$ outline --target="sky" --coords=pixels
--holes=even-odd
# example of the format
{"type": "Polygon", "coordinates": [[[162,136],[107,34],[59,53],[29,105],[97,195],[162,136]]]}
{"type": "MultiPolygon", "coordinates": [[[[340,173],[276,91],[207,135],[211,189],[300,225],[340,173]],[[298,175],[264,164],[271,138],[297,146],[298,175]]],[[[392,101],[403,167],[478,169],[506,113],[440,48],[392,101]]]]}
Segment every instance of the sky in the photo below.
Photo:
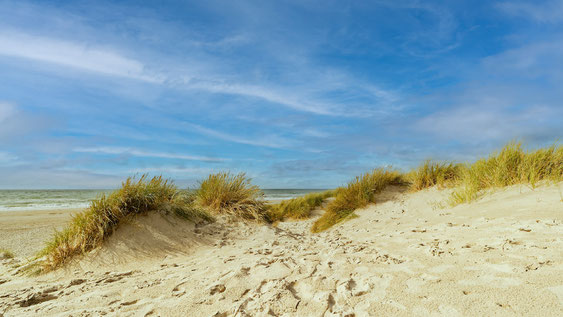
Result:
{"type": "Polygon", "coordinates": [[[342,0],[250,1],[48,1],[0,1],[0,189],[53,188],[114,188],[129,175],[148,173],[172,178],[180,187],[193,186],[208,174],[222,171],[245,172],[262,188],[333,188],[372,168],[389,166],[406,171],[426,159],[468,162],[498,149],[511,140],[520,140],[530,149],[559,142],[563,132],[563,1],[346,1],[342,0]]]}

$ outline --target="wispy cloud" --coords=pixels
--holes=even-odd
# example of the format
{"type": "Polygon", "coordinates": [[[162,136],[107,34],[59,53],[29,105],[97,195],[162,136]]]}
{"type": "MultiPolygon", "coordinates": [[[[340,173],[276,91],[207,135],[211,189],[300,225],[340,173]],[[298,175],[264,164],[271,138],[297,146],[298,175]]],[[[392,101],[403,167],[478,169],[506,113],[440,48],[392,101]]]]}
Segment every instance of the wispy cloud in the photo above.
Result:
{"type": "Polygon", "coordinates": [[[12,166],[17,165],[19,164],[17,156],[7,152],[4,152],[0,151],[0,166],[12,166]]]}
{"type": "Polygon", "coordinates": [[[554,80],[558,81],[563,79],[563,43],[559,40],[563,35],[560,33],[552,37],[547,41],[539,41],[510,49],[498,54],[488,57],[483,60],[483,66],[493,75],[513,75],[517,80],[521,80],[529,78],[544,78],[548,80],[554,80]]]}
{"type": "MultiPolygon", "coordinates": [[[[336,104],[327,100],[323,100],[307,93],[299,86],[292,88],[242,83],[238,80],[231,82],[216,79],[223,77],[230,77],[230,75],[203,69],[196,74],[177,73],[166,69],[148,72],[146,64],[141,60],[130,58],[116,52],[113,48],[93,45],[85,42],[63,40],[55,38],[38,36],[16,31],[0,31],[0,55],[26,59],[43,62],[104,75],[128,78],[156,84],[170,85],[176,88],[214,93],[227,94],[259,99],[295,110],[319,115],[336,116],[366,116],[365,112],[348,109],[340,104],[336,104]]],[[[371,85],[366,89],[376,97],[388,100],[396,99],[391,93],[371,85]]],[[[182,69],[184,65],[173,65],[174,68],[182,69]]],[[[356,88],[359,82],[354,81],[356,88]]],[[[349,77],[346,81],[352,81],[349,77]]]]}
{"type": "Polygon", "coordinates": [[[222,168],[239,168],[259,177],[257,183],[286,187],[324,187],[340,185],[354,175],[379,165],[405,166],[435,154],[439,158],[450,153],[464,153],[464,159],[472,159],[484,145],[496,146],[514,137],[533,139],[533,145],[561,136],[563,61],[561,39],[561,1],[481,3],[405,0],[381,0],[365,2],[318,1],[240,2],[208,1],[186,9],[186,1],[170,1],[164,6],[146,2],[134,5],[103,0],[60,6],[38,1],[0,0],[0,96],[0,160],[0,166],[24,161],[25,167],[2,167],[0,186],[55,186],[91,187],[95,184],[116,184],[130,173],[159,173],[188,178],[222,168]]]}
{"type": "Polygon", "coordinates": [[[0,55],[3,55],[56,64],[102,74],[136,79],[144,81],[157,83],[162,82],[162,79],[150,75],[145,72],[145,66],[137,60],[125,57],[111,50],[95,47],[86,43],[73,42],[45,37],[36,36],[19,32],[5,30],[0,32],[0,55]]]}
{"type": "Polygon", "coordinates": [[[216,171],[216,169],[210,168],[189,167],[167,166],[161,166],[157,167],[145,167],[132,169],[128,171],[129,174],[142,173],[149,173],[170,174],[188,174],[198,176],[207,175],[216,171]]]}
{"type": "Polygon", "coordinates": [[[0,141],[5,145],[12,143],[13,144],[22,144],[18,139],[33,132],[44,131],[50,124],[51,120],[43,116],[23,112],[19,105],[12,103],[0,101],[0,141]]]}
{"type": "Polygon", "coordinates": [[[550,108],[540,106],[530,107],[524,111],[520,112],[513,110],[498,108],[493,105],[479,107],[467,106],[441,112],[425,117],[416,123],[415,127],[422,131],[431,133],[444,139],[456,140],[470,143],[489,142],[493,141],[498,142],[502,142],[512,138],[532,136],[543,131],[546,136],[550,134],[549,130],[555,128],[547,123],[544,128],[540,129],[534,125],[530,125],[530,120],[536,123],[545,122],[544,118],[551,116],[559,116],[563,114],[550,108]]]}
{"type": "Polygon", "coordinates": [[[163,152],[158,152],[146,151],[132,148],[122,147],[85,147],[83,148],[75,148],[73,152],[90,153],[110,154],[115,155],[128,155],[142,157],[153,157],[171,159],[175,159],[195,161],[212,162],[224,162],[230,159],[221,158],[198,156],[179,154],[163,152]]]}
{"type": "Polygon", "coordinates": [[[275,148],[288,148],[293,146],[296,144],[293,140],[278,136],[274,135],[266,136],[256,136],[252,138],[245,138],[229,133],[219,131],[204,127],[200,125],[189,123],[184,123],[185,126],[201,134],[215,138],[223,140],[237,143],[250,145],[257,146],[275,148]]]}
{"type": "Polygon", "coordinates": [[[527,19],[530,19],[542,23],[555,23],[563,21],[563,1],[559,0],[549,0],[547,1],[533,1],[529,2],[517,1],[502,2],[497,5],[498,8],[507,14],[527,19]]]}
{"type": "Polygon", "coordinates": [[[278,104],[297,110],[316,114],[336,116],[339,115],[347,115],[336,107],[325,104],[321,104],[309,101],[300,100],[296,98],[294,94],[282,94],[273,90],[262,86],[237,84],[224,84],[216,82],[202,82],[187,85],[187,89],[197,89],[204,90],[215,93],[231,94],[251,97],[256,98],[260,98],[267,101],[278,104]]]}

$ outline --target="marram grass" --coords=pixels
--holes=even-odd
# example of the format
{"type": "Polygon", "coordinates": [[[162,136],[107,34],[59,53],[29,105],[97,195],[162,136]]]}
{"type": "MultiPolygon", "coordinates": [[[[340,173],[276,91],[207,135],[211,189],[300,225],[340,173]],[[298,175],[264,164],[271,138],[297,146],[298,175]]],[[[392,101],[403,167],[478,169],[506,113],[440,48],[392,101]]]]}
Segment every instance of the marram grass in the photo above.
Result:
{"type": "Polygon", "coordinates": [[[459,164],[436,162],[427,160],[417,168],[413,170],[406,175],[406,179],[410,182],[410,186],[411,190],[416,191],[435,186],[437,186],[441,188],[446,187],[454,186],[459,179],[463,170],[463,165],[459,164]]]}
{"type": "Polygon", "coordinates": [[[239,217],[246,220],[269,221],[264,201],[263,200],[263,194],[259,187],[251,184],[251,180],[244,173],[234,174],[227,172],[212,174],[200,183],[200,188],[196,190],[195,197],[195,202],[199,205],[208,208],[213,214],[227,214],[239,217]]]}
{"type": "Polygon", "coordinates": [[[0,249],[0,259],[11,259],[15,257],[15,254],[11,251],[7,249],[1,248],[0,249]]]}
{"type": "MultiPolygon", "coordinates": [[[[563,147],[559,145],[528,152],[523,150],[520,143],[509,143],[502,150],[472,164],[464,165],[426,161],[418,168],[406,174],[381,168],[357,177],[345,186],[333,191],[314,193],[266,207],[261,189],[253,184],[245,174],[218,173],[210,175],[200,183],[200,187],[191,194],[183,194],[170,182],[159,177],[149,179],[144,175],[138,179],[128,178],[119,189],[92,202],[90,207],[83,212],[75,215],[65,230],[56,233],[39,255],[44,257],[42,271],[51,270],[61,266],[74,256],[87,252],[101,245],[105,239],[113,233],[120,223],[130,217],[147,212],[171,213],[186,219],[213,221],[211,214],[229,214],[245,219],[272,222],[287,219],[305,219],[311,217],[311,211],[321,205],[327,197],[336,197],[325,207],[326,211],[312,226],[313,233],[323,231],[344,220],[352,217],[355,210],[375,202],[375,196],[387,186],[394,184],[401,185],[410,184],[411,189],[418,190],[433,186],[456,186],[451,198],[452,205],[472,201],[489,188],[496,188],[523,183],[530,184],[533,188],[539,181],[548,180],[559,182],[563,180],[563,147]]],[[[13,256],[10,251],[0,250],[5,257],[13,256]]]]}
{"type": "Polygon", "coordinates": [[[273,204],[267,206],[267,211],[269,218],[272,222],[282,221],[286,219],[301,220],[309,218],[313,210],[321,206],[326,199],[335,195],[335,191],[331,190],[323,191],[324,192],[306,194],[306,195],[283,201],[273,204]]]}
{"type": "Polygon", "coordinates": [[[460,164],[425,161],[422,165],[406,174],[401,174],[397,172],[383,169],[377,169],[370,173],[357,177],[345,187],[337,188],[335,199],[327,206],[325,214],[313,224],[312,231],[319,232],[327,229],[351,216],[355,210],[375,202],[375,195],[390,184],[403,184],[408,183],[412,190],[419,190],[433,186],[444,187],[456,187],[451,197],[452,205],[472,201],[481,195],[486,189],[503,187],[518,184],[528,184],[534,188],[539,181],[550,180],[556,182],[563,181],[563,148],[560,144],[532,151],[526,151],[522,149],[521,143],[511,142],[498,152],[492,154],[487,158],[481,159],[472,164],[460,164]]]}
{"type": "Polygon", "coordinates": [[[101,245],[106,238],[110,236],[123,221],[130,217],[149,212],[171,213],[185,219],[213,221],[212,217],[204,210],[195,206],[192,198],[180,192],[173,183],[159,176],[148,179],[147,175],[143,175],[139,179],[129,178],[123,183],[121,188],[108,195],[103,195],[92,202],[89,208],[82,212],[75,215],[69,224],[64,230],[55,232],[53,237],[39,254],[39,257],[45,257],[42,263],[42,271],[48,271],[61,266],[77,255],[85,253],[101,245]]]}
{"type": "Polygon", "coordinates": [[[318,219],[314,223],[311,230],[313,232],[318,232],[323,231],[342,221],[351,215],[356,209],[364,207],[369,204],[375,202],[375,196],[384,189],[388,185],[404,183],[403,177],[399,172],[381,168],[357,177],[352,181],[348,183],[346,187],[337,188],[336,192],[335,199],[327,205],[325,213],[318,219]]]}
{"type": "Polygon", "coordinates": [[[458,186],[451,196],[451,201],[452,205],[471,201],[477,198],[482,194],[484,190],[491,188],[498,188],[518,184],[528,184],[535,187],[539,181],[548,180],[559,182],[563,180],[563,146],[559,145],[555,145],[533,151],[526,151],[522,149],[521,143],[512,142],[508,144],[500,151],[492,154],[487,158],[481,159],[472,164],[468,164],[462,171],[458,186]]]}

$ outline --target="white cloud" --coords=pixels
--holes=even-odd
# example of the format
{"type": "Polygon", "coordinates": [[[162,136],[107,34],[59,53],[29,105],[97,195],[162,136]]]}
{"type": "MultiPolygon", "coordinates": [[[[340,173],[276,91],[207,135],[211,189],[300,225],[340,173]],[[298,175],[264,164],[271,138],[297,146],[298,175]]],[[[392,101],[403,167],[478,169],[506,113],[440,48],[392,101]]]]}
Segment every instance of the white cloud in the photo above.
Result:
{"type": "Polygon", "coordinates": [[[288,94],[282,94],[272,89],[269,89],[262,86],[235,84],[224,84],[216,82],[207,82],[203,83],[188,84],[188,89],[198,89],[216,93],[231,94],[244,96],[258,98],[274,103],[280,104],[293,109],[306,112],[323,115],[345,115],[333,107],[309,101],[302,101],[294,97],[296,93],[288,94]]]}
{"type": "Polygon", "coordinates": [[[19,165],[17,156],[7,152],[0,152],[0,166],[10,166],[19,165]]]}
{"type": "Polygon", "coordinates": [[[115,155],[128,155],[142,157],[153,157],[173,159],[188,160],[196,161],[213,162],[221,162],[226,161],[229,159],[210,157],[198,156],[178,154],[173,153],[161,152],[153,152],[136,149],[132,148],[122,147],[93,147],[89,148],[75,148],[73,152],[90,153],[112,154],[115,155]]]}
{"type": "Polygon", "coordinates": [[[244,138],[233,135],[234,134],[225,133],[211,129],[199,125],[188,123],[184,124],[199,133],[219,139],[223,140],[237,143],[250,145],[267,147],[274,148],[286,148],[290,147],[294,145],[293,141],[282,137],[276,136],[258,137],[254,137],[251,139],[244,138]]]}
{"type": "Polygon", "coordinates": [[[542,105],[528,106],[525,110],[519,111],[509,107],[496,107],[494,103],[489,105],[485,104],[477,106],[462,106],[432,114],[420,119],[414,126],[416,130],[427,132],[442,138],[474,143],[493,141],[498,142],[505,142],[513,138],[532,137],[550,135],[555,126],[546,118],[559,117],[561,112],[550,107],[542,105]]]}
{"type": "Polygon", "coordinates": [[[61,65],[88,71],[114,76],[125,77],[154,83],[163,82],[159,78],[147,74],[143,63],[126,57],[107,49],[93,47],[85,43],[72,42],[56,39],[36,36],[18,32],[0,31],[0,55],[22,58],[61,65]]]}
{"type": "Polygon", "coordinates": [[[171,174],[179,174],[202,175],[207,175],[213,173],[215,170],[211,168],[184,167],[170,166],[161,166],[159,167],[154,167],[136,168],[129,171],[129,173],[133,174],[138,173],[150,173],[171,174]]]}
{"type": "MultiPolygon", "coordinates": [[[[256,85],[236,82],[228,83],[216,79],[229,77],[229,74],[216,74],[209,70],[200,70],[196,78],[191,74],[176,74],[170,71],[152,72],[148,73],[144,62],[123,56],[111,49],[74,41],[69,41],[53,38],[37,36],[15,31],[0,31],[0,55],[23,58],[106,75],[129,78],[152,83],[172,85],[182,84],[184,89],[206,91],[212,93],[230,94],[260,99],[299,111],[328,116],[366,116],[365,112],[348,109],[343,106],[311,96],[303,85],[293,88],[269,87],[265,85],[256,85]]],[[[370,86],[365,89],[376,98],[393,101],[397,98],[391,93],[377,87],[370,86]]],[[[362,86],[354,80],[353,84],[350,78],[339,78],[339,83],[348,82],[355,87],[362,86]]],[[[313,80],[316,86],[325,87],[327,84],[324,79],[319,83],[318,78],[313,80]]],[[[197,62],[203,66],[208,64],[201,60],[197,62]]],[[[182,69],[181,65],[174,65],[178,69],[182,69]]]]}
{"type": "Polygon", "coordinates": [[[7,102],[0,102],[0,145],[5,145],[9,143],[21,144],[21,137],[37,131],[45,132],[45,129],[49,128],[52,122],[50,118],[48,117],[22,111],[18,105],[7,102]]]}
{"type": "Polygon", "coordinates": [[[484,59],[483,64],[489,72],[495,75],[502,74],[500,75],[512,74],[519,79],[534,77],[544,77],[547,79],[555,79],[559,81],[563,78],[563,61],[561,57],[563,54],[563,44],[558,39],[562,36],[560,34],[549,41],[536,42],[511,49],[484,59]]]}

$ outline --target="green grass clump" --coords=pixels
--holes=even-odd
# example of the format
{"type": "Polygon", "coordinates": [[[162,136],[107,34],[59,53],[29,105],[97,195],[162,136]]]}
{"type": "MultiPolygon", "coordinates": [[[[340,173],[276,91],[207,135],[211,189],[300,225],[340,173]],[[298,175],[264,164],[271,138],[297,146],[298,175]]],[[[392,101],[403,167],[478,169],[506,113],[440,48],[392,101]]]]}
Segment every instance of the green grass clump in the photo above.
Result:
{"type": "Polygon", "coordinates": [[[103,195],[92,202],[89,208],[82,212],[75,215],[67,227],[61,231],[57,231],[38,256],[46,258],[42,264],[42,271],[48,271],[59,267],[75,256],[89,251],[101,245],[106,238],[110,236],[123,221],[137,215],[152,212],[170,213],[186,219],[212,221],[212,217],[204,210],[196,207],[193,203],[193,198],[181,193],[173,183],[159,176],[148,179],[147,175],[143,175],[137,180],[131,177],[122,183],[122,187],[108,195],[103,195]]]}
{"type": "Polygon", "coordinates": [[[364,207],[370,203],[374,203],[376,194],[382,191],[387,186],[393,184],[401,184],[404,182],[403,177],[399,172],[380,168],[358,177],[349,183],[344,187],[337,189],[335,199],[326,206],[326,211],[313,225],[312,232],[319,232],[327,229],[351,215],[356,209],[364,207]]]}
{"type": "Polygon", "coordinates": [[[452,194],[451,201],[452,205],[471,201],[477,198],[481,194],[483,190],[490,188],[498,188],[518,184],[529,184],[534,188],[539,181],[546,180],[550,180],[558,182],[563,180],[563,147],[554,145],[548,148],[544,148],[529,152],[522,149],[521,143],[512,142],[505,146],[501,151],[494,153],[487,158],[481,159],[472,164],[470,164],[463,170],[459,184],[459,188],[452,194]]]}
{"type": "Polygon", "coordinates": [[[7,249],[1,248],[0,249],[0,259],[11,259],[15,257],[15,254],[11,251],[7,249]]]}
{"type": "Polygon", "coordinates": [[[331,190],[317,193],[312,193],[299,197],[294,198],[289,200],[285,200],[278,203],[267,206],[267,211],[269,218],[272,222],[281,221],[288,219],[300,220],[309,218],[313,210],[322,205],[324,200],[335,195],[335,191],[331,190]]]}
{"type": "Polygon", "coordinates": [[[247,177],[245,173],[233,174],[226,172],[220,172],[222,173],[212,174],[200,183],[200,188],[195,191],[195,202],[199,205],[207,208],[216,214],[230,214],[248,220],[269,221],[266,211],[265,202],[262,200],[263,194],[259,187],[251,184],[251,180],[247,177]]]}
{"type": "Polygon", "coordinates": [[[407,179],[411,182],[410,188],[415,191],[421,190],[429,187],[436,186],[443,187],[455,185],[459,179],[462,172],[463,166],[459,164],[435,162],[428,160],[417,168],[407,174],[407,179]]]}

